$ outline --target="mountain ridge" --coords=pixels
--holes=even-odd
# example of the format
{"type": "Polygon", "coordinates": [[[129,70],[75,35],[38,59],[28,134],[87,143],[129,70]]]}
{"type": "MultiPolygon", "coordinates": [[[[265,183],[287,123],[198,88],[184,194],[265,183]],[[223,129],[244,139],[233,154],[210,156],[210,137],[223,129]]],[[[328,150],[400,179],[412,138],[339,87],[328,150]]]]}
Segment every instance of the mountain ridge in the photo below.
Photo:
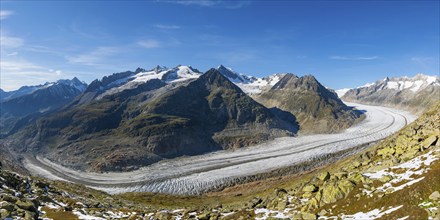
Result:
{"type": "Polygon", "coordinates": [[[259,102],[267,106],[272,107],[276,107],[289,112],[296,116],[300,126],[300,131],[306,133],[316,133],[337,132],[349,127],[358,121],[362,120],[362,113],[348,107],[337,97],[336,93],[329,90],[320,84],[314,76],[308,75],[300,77],[293,74],[286,74],[283,78],[276,83],[272,88],[260,94],[252,96],[259,102]]]}
{"type": "Polygon", "coordinates": [[[384,105],[392,107],[395,107],[410,111],[414,113],[421,113],[426,107],[431,105],[438,101],[440,96],[440,78],[437,76],[432,76],[421,74],[417,74],[413,77],[393,77],[391,78],[387,77],[382,80],[380,80],[352,89],[346,91],[341,98],[347,101],[364,103],[365,104],[384,105]]]}

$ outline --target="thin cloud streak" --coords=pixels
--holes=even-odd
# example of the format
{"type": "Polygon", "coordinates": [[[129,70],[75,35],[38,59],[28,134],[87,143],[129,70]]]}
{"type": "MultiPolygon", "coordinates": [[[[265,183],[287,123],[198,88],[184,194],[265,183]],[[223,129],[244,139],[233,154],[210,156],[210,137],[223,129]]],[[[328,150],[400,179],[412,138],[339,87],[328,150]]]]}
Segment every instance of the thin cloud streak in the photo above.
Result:
{"type": "Polygon", "coordinates": [[[153,26],[160,29],[170,29],[168,30],[176,29],[180,29],[181,27],[177,25],[167,25],[161,24],[157,24],[153,26]]]}
{"type": "Polygon", "coordinates": [[[8,36],[2,34],[0,37],[0,44],[1,48],[16,48],[20,47],[24,45],[24,40],[20,38],[16,37],[8,36]]]}
{"type": "Polygon", "coordinates": [[[162,47],[161,46],[160,42],[156,41],[158,40],[151,39],[146,40],[138,41],[137,45],[138,44],[139,46],[149,49],[162,47]]]}
{"type": "Polygon", "coordinates": [[[63,78],[67,77],[64,71],[58,70],[52,70],[48,68],[35,64],[26,60],[20,59],[16,59],[12,60],[0,60],[1,80],[1,88],[7,91],[9,91],[17,89],[24,85],[30,85],[41,84],[50,81],[55,81],[62,77],[63,78]]]}
{"type": "Polygon", "coordinates": [[[252,2],[248,1],[235,1],[215,0],[158,0],[158,2],[162,2],[171,3],[189,6],[193,5],[194,6],[207,7],[216,8],[237,9],[247,6],[252,2]]]}
{"type": "Polygon", "coordinates": [[[356,57],[340,56],[333,56],[329,57],[329,59],[338,60],[344,60],[357,61],[361,61],[376,60],[380,58],[378,56],[362,57],[356,57]]]}
{"type": "Polygon", "coordinates": [[[74,56],[65,56],[66,60],[70,63],[78,64],[92,66],[97,66],[102,65],[101,62],[102,62],[107,58],[112,55],[117,54],[120,49],[116,47],[99,47],[94,50],[90,52],[81,54],[74,56]]]}
{"type": "Polygon", "coordinates": [[[0,10],[0,20],[3,20],[9,17],[15,13],[13,11],[5,10],[0,10]]]}

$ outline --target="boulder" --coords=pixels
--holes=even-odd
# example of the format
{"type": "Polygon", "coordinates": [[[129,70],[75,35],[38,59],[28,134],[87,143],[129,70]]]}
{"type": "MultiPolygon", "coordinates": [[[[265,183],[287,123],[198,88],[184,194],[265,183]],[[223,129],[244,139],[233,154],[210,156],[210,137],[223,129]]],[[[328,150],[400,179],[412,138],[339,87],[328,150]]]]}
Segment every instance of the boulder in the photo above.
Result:
{"type": "Polygon", "coordinates": [[[10,212],[12,212],[14,209],[14,205],[6,201],[1,201],[0,204],[0,209],[4,209],[10,212]]]}
{"type": "Polygon", "coordinates": [[[283,200],[280,200],[275,208],[276,210],[281,211],[285,210],[288,204],[288,202],[283,200]]]}
{"type": "Polygon", "coordinates": [[[320,216],[324,216],[328,214],[328,212],[324,209],[323,209],[317,214],[320,216]]]}
{"type": "Polygon", "coordinates": [[[386,175],[382,176],[379,180],[380,182],[385,183],[391,181],[393,179],[392,176],[388,175],[386,175]]]}
{"type": "Polygon", "coordinates": [[[361,164],[359,161],[353,161],[352,165],[351,163],[352,167],[357,168],[362,165],[361,164]]]}
{"type": "Polygon", "coordinates": [[[398,146],[396,146],[395,149],[395,155],[402,155],[405,151],[402,147],[398,146]]]}
{"type": "Polygon", "coordinates": [[[301,196],[304,198],[308,198],[312,197],[312,192],[306,192],[301,196]]]}
{"type": "Polygon", "coordinates": [[[312,184],[308,185],[307,185],[303,187],[302,191],[305,192],[314,192],[318,191],[319,188],[312,184]]]}
{"type": "Polygon", "coordinates": [[[11,217],[11,212],[5,209],[0,209],[0,219],[5,219],[9,217],[11,217]]]}
{"type": "Polygon", "coordinates": [[[322,190],[320,191],[318,191],[315,196],[315,197],[319,202],[321,200],[322,196],[322,190]]]}
{"type": "Polygon", "coordinates": [[[248,202],[247,207],[250,208],[254,208],[263,201],[261,200],[263,199],[256,197],[255,198],[248,202]]]}
{"type": "MultiPolygon", "coordinates": [[[[388,156],[390,156],[394,154],[395,152],[394,148],[390,147],[384,147],[386,148],[379,149],[377,152],[378,155],[383,157],[384,158],[388,156]]],[[[397,146],[399,146],[398,144],[397,146]]]]}
{"type": "Polygon", "coordinates": [[[335,178],[336,176],[338,180],[345,178],[348,176],[347,172],[338,172],[334,174],[335,178]]]}
{"type": "Polygon", "coordinates": [[[322,191],[322,195],[321,202],[326,203],[324,204],[333,203],[342,198],[344,198],[344,194],[334,183],[330,183],[325,185],[322,191]]]}
{"type": "Polygon", "coordinates": [[[421,143],[421,146],[425,148],[429,148],[432,145],[434,145],[438,138],[434,135],[432,135],[430,136],[421,143]]]}
{"type": "Polygon", "coordinates": [[[319,201],[315,198],[310,199],[307,203],[307,205],[310,207],[308,208],[316,209],[320,207],[319,205],[319,201]]]}
{"type": "Polygon", "coordinates": [[[306,212],[301,212],[302,218],[302,219],[309,220],[314,219],[312,220],[317,219],[317,215],[315,214],[310,213],[306,212]]]}
{"type": "Polygon", "coordinates": [[[318,175],[318,179],[322,181],[328,181],[326,180],[330,179],[330,173],[326,171],[327,172],[324,172],[318,175]]]}
{"type": "Polygon", "coordinates": [[[170,220],[174,219],[172,215],[170,213],[166,212],[158,212],[154,215],[154,219],[163,220],[170,220]]]}
{"type": "Polygon", "coordinates": [[[439,191],[436,191],[432,193],[429,197],[429,199],[436,201],[440,201],[440,195],[439,191]]]}
{"type": "Polygon", "coordinates": [[[353,172],[355,173],[351,173],[348,177],[349,180],[356,184],[363,183],[367,182],[366,181],[366,179],[361,173],[357,172],[353,172]]]}
{"type": "Polygon", "coordinates": [[[35,212],[26,211],[25,214],[25,215],[24,219],[27,220],[36,220],[38,216],[35,212]]]}
{"type": "Polygon", "coordinates": [[[411,138],[406,137],[408,136],[401,135],[397,137],[396,142],[396,146],[401,148],[405,149],[409,147],[410,147],[411,143],[411,138]]]}
{"type": "Polygon", "coordinates": [[[32,201],[26,200],[18,200],[16,203],[16,205],[20,208],[24,210],[33,211],[37,211],[37,207],[36,206],[32,201]]]}
{"type": "Polygon", "coordinates": [[[346,179],[339,181],[338,184],[339,189],[342,191],[345,197],[355,188],[355,184],[350,181],[346,179]]]}
{"type": "Polygon", "coordinates": [[[210,218],[210,212],[204,212],[198,215],[197,216],[198,219],[201,220],[209,220],[210,218]]]}

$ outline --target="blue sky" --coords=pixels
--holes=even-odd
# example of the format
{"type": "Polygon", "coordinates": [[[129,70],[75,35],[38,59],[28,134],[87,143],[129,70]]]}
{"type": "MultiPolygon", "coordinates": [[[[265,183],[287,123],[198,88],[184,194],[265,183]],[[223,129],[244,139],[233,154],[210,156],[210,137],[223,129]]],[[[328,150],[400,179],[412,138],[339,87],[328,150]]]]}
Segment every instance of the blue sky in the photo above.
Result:
{"type": "Polygon", "coordinates": [[[437,76],[440,72],[439,55],[440,46],[439,1],[246,1],[192,0],[178,1],[157,0],[153,1],[1,1],[1,88],[9,91],[24,85],[38,84],[63,78],[77,77],[87,82],[111,73],[134,69],[138,67],[151,68],[157,64],[172,67],[180,64],[189,65],[204,71],[221,64],[232,67],[239,72],[260,77],[279,72],[290,72],[298,75],[313,74],[325,85],[336,89],[357,86],[389,76],[414,75],[419,72],[437,76]]]}

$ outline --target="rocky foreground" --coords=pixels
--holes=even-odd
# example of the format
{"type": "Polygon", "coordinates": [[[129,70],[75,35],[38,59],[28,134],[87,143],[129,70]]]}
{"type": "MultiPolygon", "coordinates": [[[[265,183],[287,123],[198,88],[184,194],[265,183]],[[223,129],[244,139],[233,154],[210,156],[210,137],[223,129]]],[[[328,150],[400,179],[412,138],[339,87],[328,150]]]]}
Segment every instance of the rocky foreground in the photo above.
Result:
{"type": "Polygon", "coordinates": [[[105,193],[81,186],[60,181],[47,180],[20,175],[6,170],[0,170],[0,219],[12,218],[33,219],[41,218],[64,219],[342,219],[395,219],[399,218],[410,219],[440,219],[439,207],[440,203],[440,103],[404,129],[369,149],[337,163],[305,174],[261,181],[227,189],[220,193],[195,197],[183,197],[157,194],[131,193],[111,196],[105,193]]]}

